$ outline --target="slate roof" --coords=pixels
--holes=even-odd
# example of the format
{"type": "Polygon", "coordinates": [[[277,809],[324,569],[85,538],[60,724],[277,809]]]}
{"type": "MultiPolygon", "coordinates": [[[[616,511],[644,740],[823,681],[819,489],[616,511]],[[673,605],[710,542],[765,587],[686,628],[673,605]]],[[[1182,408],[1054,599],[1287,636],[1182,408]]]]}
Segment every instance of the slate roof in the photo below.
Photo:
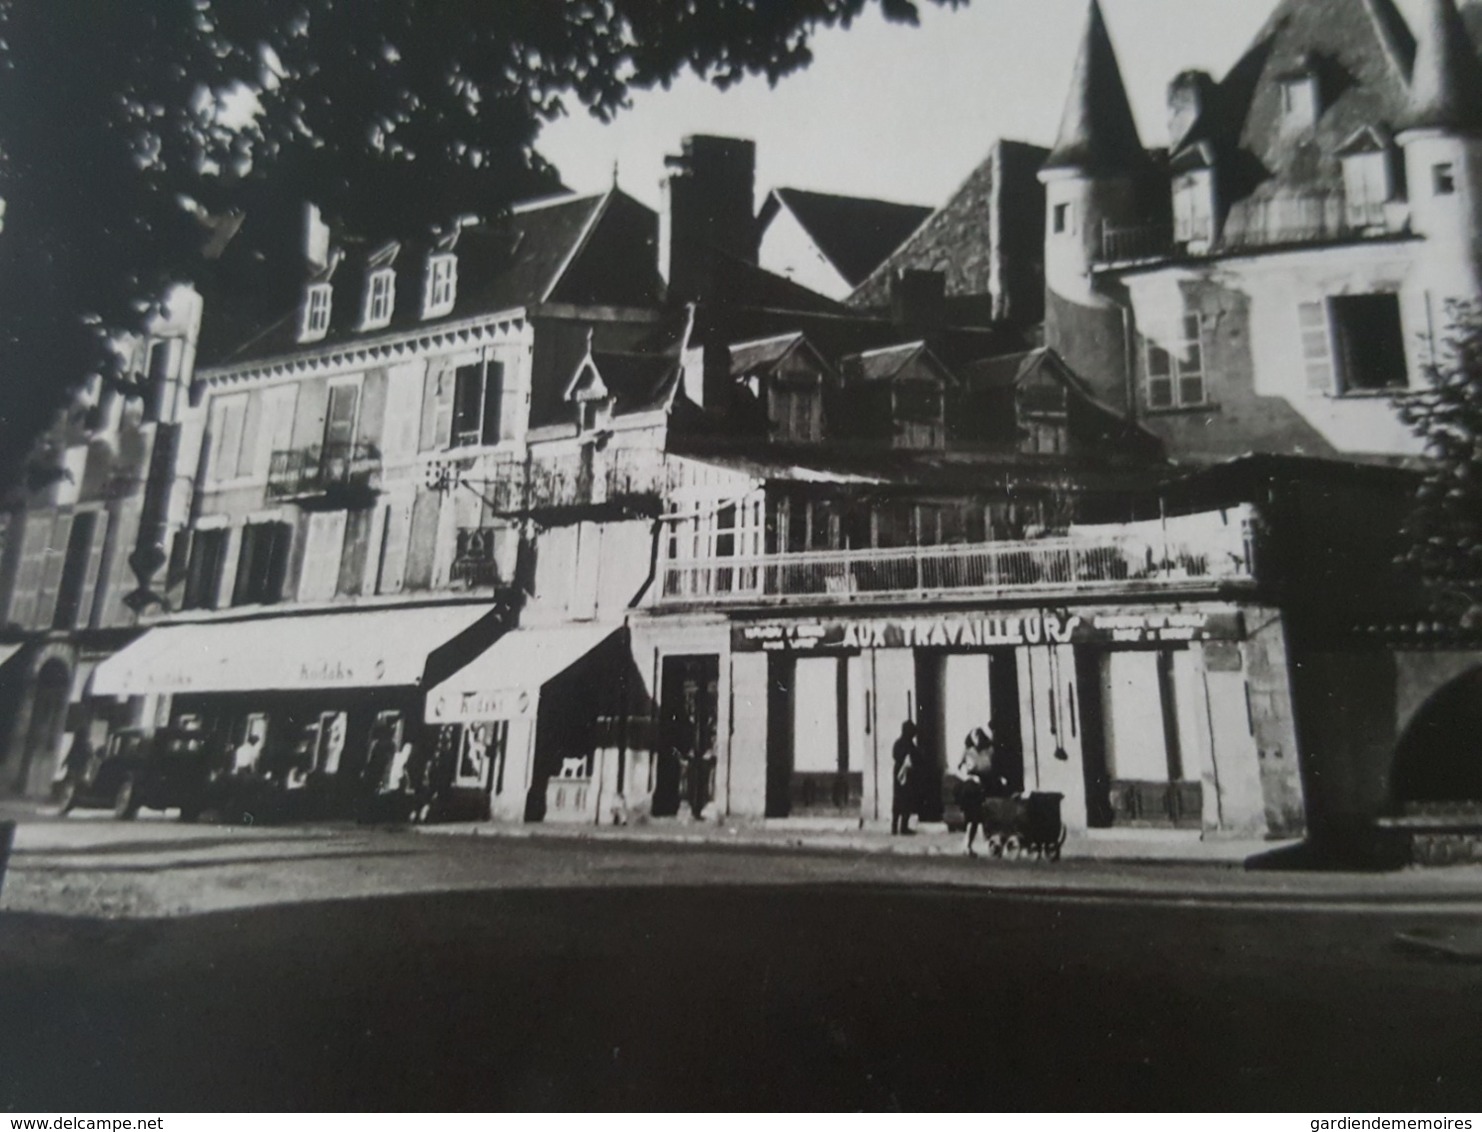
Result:
{"type": "Polygon", "coordinates": [[[1035,175],[1048,153],[1044,148],[1014,141],[997,141],[990,152],[943,205],[930,215],[848,298],[850,307],[880,308],[889,305],[891,280],[896,272],[909,269],[939,271],[944,274],[948,296],[985,295],[993,290],[993,271],[995,198],[1001,202],[1002,226],[1018,231],[1026,245],[1025,255],[1042,256],[1043,194],[1035,175]],[[1001,185],[996,182],[1014,177],[1018,184],[1001,185]]]}
{"type": "Polygon", "coordinates": [[[1142,164],[1143,151],[1121,73],[1098,0],[1091,0],[1085,30],[1055,144],[1045,164],[1045,168],[1063,168],[1094,172],[1137,170],[1142,164]]]}
{"type": "Polygon", "coordinates": [[[202,365],[224,365],[316,350],[351,341],[454,322],[482,314],[521,308],[551,297],[605,214],[621,209],[644,222],[657,222],[652,212],[616,189],[603,194],[554,198],[518,207],[499,220],[463,228],[456,237],[457,283],[453,311],[437,318],[422,319],[423,273],[430,244],[403,241],[393,257],[397,274],[395,307],[390,325],[374,330],[360,330],[364,281],[369,262],[385,244],[351,240],[338,241],[343,255],[328,276],[333,288],[330,326],[322,340],[299,343],[302,292],[291,295],[291,307],[255,336],[202,360],[202,365]]]}
{"type": "Polygon", "coordinates": [[[1412,76],[1409,103],[1399,125],[1406,129],[1438,128],[1456,130],[1472,130],[1482,127],[1482,65],[1461,16],[1452,0],[1424,0],[1412,76]]]}
{"type": "Polygon", "coordinates": [[[765,228],[782,205],[792,213],[823,254],[851,286],[859,285],[933,212],[928,207],[787,188],[773,190],[761,213],[760,224],[765,228]]]}
{"type": "Polygon", "coordinates": [[[592,360],[604,384],[614,399],[614,414],[619,415],[660,410],[667,407],[679,381],[680,365],[675,358],[653,354],[631,352],[597,351],[592,354],[592,360]]]}

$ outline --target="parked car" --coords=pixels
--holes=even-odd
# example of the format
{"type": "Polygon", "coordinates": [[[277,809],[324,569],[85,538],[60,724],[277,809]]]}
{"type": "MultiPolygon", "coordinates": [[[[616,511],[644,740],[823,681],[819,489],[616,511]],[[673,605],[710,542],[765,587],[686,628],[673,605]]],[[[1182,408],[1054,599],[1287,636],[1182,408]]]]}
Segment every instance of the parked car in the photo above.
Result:
{"type": "Polygon", "coordinates": [[[141,808],[162,809],[179,807],[182,820],[194,821],[203,809],[212,768],[202,733],[194,731],[162,730],[152,733],[135,727],[114,732],[101,756],[94,756],[87,765],[69,772],[62,786],[61,812],[65,814],[76,808],[109,808],[119,820],[133,819],[141,808]]]}

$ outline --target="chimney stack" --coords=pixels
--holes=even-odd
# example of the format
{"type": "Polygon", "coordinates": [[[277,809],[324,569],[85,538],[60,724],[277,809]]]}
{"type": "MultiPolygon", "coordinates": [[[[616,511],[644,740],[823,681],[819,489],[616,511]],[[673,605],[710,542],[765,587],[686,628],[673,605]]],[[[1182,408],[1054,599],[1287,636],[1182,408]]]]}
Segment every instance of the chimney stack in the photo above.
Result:
{"type": "Polygon", "coordinates": [[[1209,110],[1215,87],[1212,77],[1204,71],[1190,70],[1179,74],[1170,82],[1167,92],[1168,129],[1170,150],[1177,151],[1209,110]]]}
{"type": "Polygon", "coordinates": [[[665,158],[670,171],[662,187],[659,242],[659,269],[666,281],[671,302],[703,299],[710,286],[716,252],[753,264],[757,263],[758,245],[754,203],[755,143],[749,140],[701,135],[684,137],[681,155],[665,158]]]}
{"type": "Polygon", "coordinates": [[[902,269],[891,276],[891,314],[894,325],[906,333],[928,336],[942,329],[946,323],[946,277],[942,271],[915,269],[902,269]]]}
{"type": "Polygon", "coordinates": [[[317,205],[307,202],[304,206],[304,258],[311,273],[321,271],[329,264],[330,232],[317,205]]]}

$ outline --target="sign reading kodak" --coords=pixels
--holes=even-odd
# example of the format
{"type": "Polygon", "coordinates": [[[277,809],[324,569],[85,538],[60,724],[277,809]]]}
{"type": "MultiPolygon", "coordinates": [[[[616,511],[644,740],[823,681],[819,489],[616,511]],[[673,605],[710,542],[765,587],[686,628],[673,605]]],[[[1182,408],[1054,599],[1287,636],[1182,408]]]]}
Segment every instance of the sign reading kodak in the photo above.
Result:
{"type": "Polygon", "coordinates": [[[907,618],[816,619],[733,625],[732,648],[736,651],[808,651],[877,648],[932,648],[959,649],[1063,643],[1153,644],[1209,640],[1237,640],[1244,636],[1239,612],[1177,611],[1148,610],[1132,612],[1034,610],[1025,612],[907,618]]]}

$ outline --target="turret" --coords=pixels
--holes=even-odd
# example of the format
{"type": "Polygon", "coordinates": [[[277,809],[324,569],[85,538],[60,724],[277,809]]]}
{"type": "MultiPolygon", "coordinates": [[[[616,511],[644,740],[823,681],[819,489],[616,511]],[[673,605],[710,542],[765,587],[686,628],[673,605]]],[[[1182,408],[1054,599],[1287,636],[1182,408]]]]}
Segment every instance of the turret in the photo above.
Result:
{"type": "Polygon", "coordinates": [[[1092,0],[1056,142],[1039,175],[1046,188],[1045,274],[1046,282],[1046,344],[1058,351],[1074,369],[1096,384],[1099,393],[1116,405],[1125,402],[1125,344],[1120,308],[1093,289],[1092,266],[1102,258],[1104,232],[1109,228],[1128,227],[1145,221],[1142,198],[1148,184],[1149,159],[1141,144],[1116,56],[1097,0],[1092,0]]]}
{"type": "Polygon", "coordinates": [[[1097,0],[1091,0],[1085,31],[1055,146],[1039,174],[1047,193],[1046,270],[1050,292],[1084,301],[1090,297],[1090,266],[1101,256],[1103,227],[1135,224],[1139,214],[1138,193],[1149,162],[1140,141],[1116,56],[1097,0]]]}
{"type": "Polygon", "coordinates": [[[1482,65],[1453,0],[1421,0],[1421,12],[1417,27],[1417,45],[1406,112],[1399,125],[1398,140],[1404,149],[1413,231],[1426,238],[1427,286],[1437,300],[1474,298],[1482,294],[1482,65]]]}

